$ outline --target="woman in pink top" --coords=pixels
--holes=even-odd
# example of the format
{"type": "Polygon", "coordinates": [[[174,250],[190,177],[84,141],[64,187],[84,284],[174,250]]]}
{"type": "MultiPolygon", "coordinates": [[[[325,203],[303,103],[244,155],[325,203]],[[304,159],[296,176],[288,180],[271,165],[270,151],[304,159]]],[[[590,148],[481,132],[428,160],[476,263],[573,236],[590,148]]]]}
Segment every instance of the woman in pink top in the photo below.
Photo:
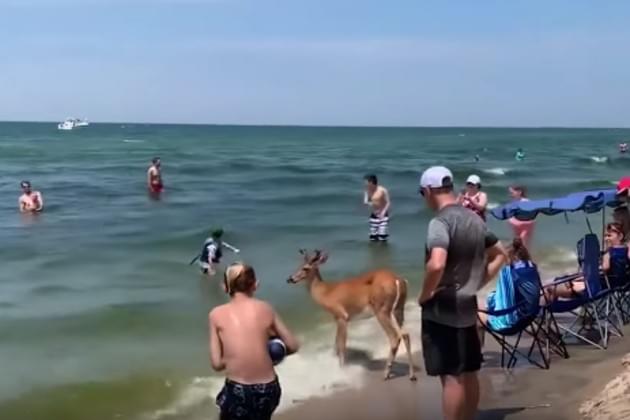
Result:
{"type": "MultiPolygon", "coordinates": [[[[514,231],[514,236],[520,238],[527,248],[530,246],[535,226],[535,220],[527,221],[522,221],[512,217],[508,221],[514,231]]],[[[523,186],[511,186],[509,190],[510,195],[514,201],[528,201],[526,188],[523,186]]]]}

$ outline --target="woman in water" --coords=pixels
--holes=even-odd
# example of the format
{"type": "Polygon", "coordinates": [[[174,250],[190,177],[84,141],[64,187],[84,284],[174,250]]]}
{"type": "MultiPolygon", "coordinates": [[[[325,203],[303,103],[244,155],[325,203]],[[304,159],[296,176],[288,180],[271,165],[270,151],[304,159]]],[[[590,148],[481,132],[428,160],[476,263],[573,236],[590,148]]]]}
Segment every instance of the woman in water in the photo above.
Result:
{"type": "MultiPolygon", "coordinates": [[[[532,238],[534,232],[535,224],[535,220],[527,221],[522,221],[512,216],[508,221],[513,230],[514,236],[521,239],[525,246],[530,247],[532,238]]],[[[527,194],[527,189],[523,186],[516,185],[509,188],[509,193],[514,202],[528,201],[527,194]]]]}
{"type": "Polygon", "coordinates": [[[525,156],[524,152],[522,148],[519,148],[516,153],[515,158],[517,161],[521,161],[524,160],[525,156]]]}
{"type": "Polygon", "coordinates": [[[479,176],[475,175],[470,175],[467,180],[465,190],[458,196],[458,203],[478,214],[485,222],[486,218],[485,214],[488,202],[487,194],[481,191],[481,180],[479,176]]]}

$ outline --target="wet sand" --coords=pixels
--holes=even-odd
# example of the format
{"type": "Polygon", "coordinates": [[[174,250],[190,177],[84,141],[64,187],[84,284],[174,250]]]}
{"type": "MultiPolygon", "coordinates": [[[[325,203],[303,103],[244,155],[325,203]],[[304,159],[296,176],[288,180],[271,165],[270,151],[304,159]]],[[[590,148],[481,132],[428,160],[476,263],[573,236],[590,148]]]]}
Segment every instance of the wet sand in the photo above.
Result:
{"type": "MultiPolygon", "coordinates": [[[[580,405],[585,401],[596,396],[622,370],[621,361],[624,355],[630,352],[630,326],[624,329],[625,337],[612,337],[607,351],[580,344],[568,344],[570,359],[563,359],[553,356],[550,370],[538,369],[521,360],[512,372],[507,372],[499,367],[496,343],[487,336],[486,362],[480,376],[482,392],[480,411],[478,419],[489,420],[507,419],[511,420],[530,419],[578,419],[580,405]]],[[[348,363],[362,363],[371,371],[367,386],[358,390],[341,390],[331,397],[310,399],[276,416],[277,420],[354,419],[441,419],[441,391],[438,379],[427,377],[420,368],[417,382],[410,382],[406,375],[406,364],[402,363],[395,366],[397,377],[386,382],[382,380],[383,361],[367,361],[351,356],[348,363]]],[[[423,363],[421,354],[415,354],[416,363],[421,367],[423,363]]]]}

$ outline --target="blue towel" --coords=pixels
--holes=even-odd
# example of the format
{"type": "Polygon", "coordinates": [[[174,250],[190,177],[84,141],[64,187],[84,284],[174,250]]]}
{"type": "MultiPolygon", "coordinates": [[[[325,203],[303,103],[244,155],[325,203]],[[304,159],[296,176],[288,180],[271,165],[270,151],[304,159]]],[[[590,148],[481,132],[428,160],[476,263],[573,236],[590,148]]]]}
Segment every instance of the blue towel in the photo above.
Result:
{"type": "MultiPolygon", "coordinates": [[[[490,294],[487,299],[487,304],[489,312],[494,312],[513,308],[516,304],[514,284],[512,277],[512,267],[506,266],[501,270],[495,291],[490,294]]],[[[509,313],[497,316],[491,315],[488,318],[488,323],[493,330],[501,330],[509,328],[515,325],[519,318],[517,311],[510,311],[509,313]]]]}

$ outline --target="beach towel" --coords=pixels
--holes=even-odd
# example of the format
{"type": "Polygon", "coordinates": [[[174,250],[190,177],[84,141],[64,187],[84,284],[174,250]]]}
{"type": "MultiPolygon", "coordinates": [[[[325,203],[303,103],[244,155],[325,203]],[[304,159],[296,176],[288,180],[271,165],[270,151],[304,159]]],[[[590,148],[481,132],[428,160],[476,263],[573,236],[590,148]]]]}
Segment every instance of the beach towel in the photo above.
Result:
{"type": "MultiPolygon", "coordinates": [[[[499,275],[499,279],[495,291],[491,292],[487,298],[487,307],[490,312],[495,312],[508,309],[515,306],[515,295],[514,282],[512,278],[512,270],[510,266],[504,266],[499,275]]],[[[497,316],[492,315],[488,317],[488,325],[494,330],[501,330],[511,328],[518,320],[518,314],[515,310],[506,314],[497,316]]]]}

